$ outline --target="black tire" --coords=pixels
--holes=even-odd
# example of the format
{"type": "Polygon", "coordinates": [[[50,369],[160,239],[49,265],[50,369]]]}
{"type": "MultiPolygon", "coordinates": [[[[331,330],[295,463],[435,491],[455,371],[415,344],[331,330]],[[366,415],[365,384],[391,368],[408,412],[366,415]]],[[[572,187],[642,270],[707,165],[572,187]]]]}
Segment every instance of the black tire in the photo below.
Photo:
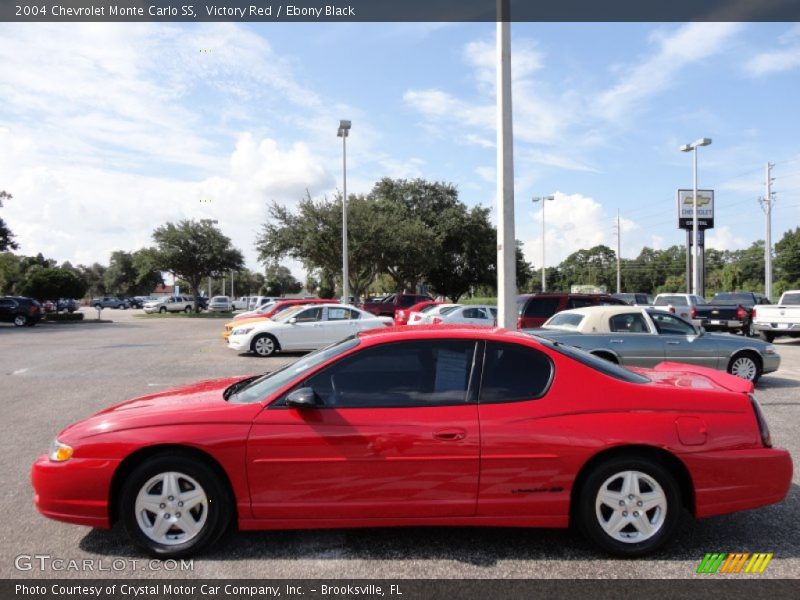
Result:
{"type": "MultiPolygon", "coordinates": [[[[612,555],[629,558],[639,557],[655,552],[672,539],[683,513],[680,487],[671,472],[660,463],[646,457],[624,456],[611,459],[596,466],[583,483],[577,501],[574,514],[577,518],[577,522],[584,535],[599,547],[612,555]],[[636,536],[641,535],[633,525],[627,525],[620,530],[619,536],[630,536],[629,541],[621,541],[606,532],[601,521],[607,510],[606,504],[596,507],[600,489],[610,481],[614,482],[626,472],[637,473],[643,477],[638,479],[641,492],[647,493],[645,480],[654,480],[661,488],[666,504],[662,513],[656,512],[662,509],[655,508],[644,513],[648,521],[661,519],[655,532],[645,539],[638,541],[636,536]]],[[[625,518],[635,515],[639,496],[634,496],[625,507],[625,518]]]]}
{"type": "Polygon", "coordinates": [[[774,333],[765,331],[761,331],[758,335],[764,341],[771,343],[773,342],[776,336],[774,333]]]}
{"type": "Polygon", "coordinates": [[[29,321],[27,316],[23,314],[15,315],[13,322],[16,327],[20,327],[28,325],[29,321]]]}
{"type": "Polygon", "coordinates": [[[757,383],[762,373],[762,366],[760,358],[754,352],[746,351],[735,354],[730,360],[726,370],[729,374],[733,374],[752,382],[753,384],[757,383]],[[745,363],[750,363],[752,366],[752,371],[753,375],[750,377],[745,377],[737,373],[734,373],[734,370],[740,370],[745,363]]]}
{"type": "Polygon", "coordinates": [[[165,314],[167,311],[166,307],[161,306],[158,313],[165,314]]]}
{"type": "Polygon", "coordinates": [[[253,339],[251,343],[251,351],[261,357],[268,357],[274,355],[279,349],[279,345],[276,338],[269,334],[260,334],[253,339]]]}
{"type": "MultiPolygon", "coordinates": [[[[192,457],[173,453],[169,455],[158,455],[147,460],[133,470],[126,479],[120,491],[119,502],[119,511],[120,519],[128,535],[134,544],[153,556],[161,558],[180,558],[197,554],[217,542],[226,532],[231,522],[233,511],[233,500],[229,491],[213,468],[203,462],[192,457]],[[170,544],[159,543],[147,535],[140,526],[136,509],[137,496],[145,485],[160,474],[170,472],[190,477],[200,485],[207,499],[207,505],[198,511],[200,515],[207,510],[203,524],[199,531],[186,542],[170,544]]],[[[155,520],[155,514],[147,514],[143,518],[155,520]]]]}
{"type": "Polygon", "coordinates": [[[191,308],[190,306],[186,306],[184,310],[185,313],[190,313],[192,309],[191,308]]]}

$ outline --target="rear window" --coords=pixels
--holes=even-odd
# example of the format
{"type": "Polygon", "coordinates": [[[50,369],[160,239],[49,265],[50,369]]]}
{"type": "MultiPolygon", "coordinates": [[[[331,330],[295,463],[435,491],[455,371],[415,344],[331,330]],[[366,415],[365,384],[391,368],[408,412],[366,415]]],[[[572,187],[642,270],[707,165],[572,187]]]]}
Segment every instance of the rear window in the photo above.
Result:
{"type": "Polygon", "coordinates": [[[540,342],[555,351],[585,365],[610,377],[630,383],[644,384],[651,382],[648,378],[627,369],[621,366],[601,358],[578,348],[551,341],[545,338],[534,335],[529,333],[540,342]]]}
{"type": "Polygon", "coordinates": [[[727,293],[719,293],[714,296],[712,303],[724,305],[752,304],[754,300],[753,296],[749,294],[727,293]]]}
{"type": "Polygon", "coordinates": [[[580,314],[570,313],[559,313],[552,316],[545,325],[547,327],[557,327],[565,329],[577,330],[584,318],[584,316],[580,314]]]}
{"type": "Polygon", "coordinates": [[[556,312],[559,306],[560,298],[556,297],[532,297],[524,306],[524,317],[548,318],[556,312]]]}
{"type": "Polygon", "coordinates": [[[675,295],[670,295],[666,296],[661,296],[657,297],[654,304],[657,306],[675,305],[678,306],[688,306],[688,302],[686,298],[687,297],[675,295]]]}
{"type": "Polygon", "coordinates": [[[781,304],[786,305],[800,305],[800,293],[785,293],[782,298],[781,304]]]}

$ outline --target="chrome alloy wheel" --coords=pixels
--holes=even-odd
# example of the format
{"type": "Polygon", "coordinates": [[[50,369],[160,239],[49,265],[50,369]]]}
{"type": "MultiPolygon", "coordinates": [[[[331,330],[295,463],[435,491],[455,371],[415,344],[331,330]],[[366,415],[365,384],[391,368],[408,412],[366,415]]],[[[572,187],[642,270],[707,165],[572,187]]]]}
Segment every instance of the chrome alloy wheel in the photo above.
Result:
{"type": "Polygon", "coordinates": [[[149,479],[141,488],[137,495],[135,503],[136,521],[142,532],[153,541],[165,545],[174,545],[186,543],[199,535],[205,525],[208,514],[208,501],[206,493],[197,481],[184,473],[176,472],[163,472],[149,479]]]}
{"type": "Polygon", "coordinates": [[[758,371],[757,365],[753,359],[747,356],[741,356],[733,361],[730,368],[730,372],[731,374],[749,381],[754,381],[758,371]]]}
{"type": "Polygon", "coordinates": [[[595,502],[595,511],[598,522],[606,534],[615,540],[630,544],[642,542],[654,536],[664,524],[667,512],[667,498],[662,488],[654,478],[640,471],[623,471],[609,477],[600,487],[595,502]]]}

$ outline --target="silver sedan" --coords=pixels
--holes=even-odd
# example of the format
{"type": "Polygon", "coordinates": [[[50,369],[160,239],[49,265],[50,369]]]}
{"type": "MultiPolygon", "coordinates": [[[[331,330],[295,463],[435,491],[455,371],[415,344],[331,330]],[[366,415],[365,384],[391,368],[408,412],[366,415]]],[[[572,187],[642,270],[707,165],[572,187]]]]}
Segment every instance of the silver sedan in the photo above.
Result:
{"type": "Polygon", "coordinates": [[[723,333],[710,333],[675,314],[648,308],[612,306],[598,306],[563,311],[550,318],[541,329],[525,330],[533,334],[587,350],[594,354],[626,366],[651,367],[663,361],[681,362],[725,371],[755,383],[762,374],[773,372],[779,368],[780,358],[773,345],[755,339],[723,333]]]}

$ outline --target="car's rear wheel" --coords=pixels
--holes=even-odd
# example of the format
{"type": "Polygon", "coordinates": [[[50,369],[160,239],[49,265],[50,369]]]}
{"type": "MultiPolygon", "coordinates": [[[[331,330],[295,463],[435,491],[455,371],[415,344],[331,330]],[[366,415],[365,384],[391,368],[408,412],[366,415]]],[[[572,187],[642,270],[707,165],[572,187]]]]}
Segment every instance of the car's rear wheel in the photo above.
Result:
{"type": "Polygon", "coordinates": [[[759,333],[760,338],[768,343],[772,343],[776,337],[774,333],[765,331],[763,331],[759,333]]]}
{"type": "Polygon", "coordinates": [[[620,457],[608,461],[599,465],[589,474],[580,492],[577,514],[579,525],[590,540],[611,554],[627,557],[638,557],[654,552],[671,539],[679,522],[682,511],[680,489],[673,475],[659,463],[646,458],[620,457]]]}
{"type": "Polygon", "coordinates": [[[120,495],[120,517],[125,529],[134,543],[152,555],[160,557],[184,557],[201,551],[216,542],[225,532],[230,524],[232,512],[232,500],[227,489],[211,467],[196,459],[179,455],[159,455],[148,460],[135,469],[124,482],[120,495]]]}
{"type": "Polygon", "coordinates": [[[13,322],[15,326],[20,327],[24,326],[28,324],[28,319],[26,315],[20,314],[15,316],[13,322]]]}
{"type": "Polygon", "coordinates": [[[265,357],[271,356],[277,351],[278,347],[277,340],[272,335],[266,334],[260,334],[254,338],[251,344],[251,348],[253,352],[260,356],[265,357]]]}
{"type": "Polygon", "coordinates": [[[731,374],[749,381],[756,383],[760,377],[761,373],[761,364],[757,357],[752,352],[743,352],[736,355],[730,360],[727,371],[731,374]]]}
{"type": "Polygon", "coordinates": [[[185,313],[190,313],[191,311],[192,310],[190,306],[186,306],[184,310],[185,313]]]}
{"type": "Polygon", "coordinates": [[[163,314],[167,312],[167,311],[166,307],[162,307],[159,309],[159,313],[163,314]]]}

